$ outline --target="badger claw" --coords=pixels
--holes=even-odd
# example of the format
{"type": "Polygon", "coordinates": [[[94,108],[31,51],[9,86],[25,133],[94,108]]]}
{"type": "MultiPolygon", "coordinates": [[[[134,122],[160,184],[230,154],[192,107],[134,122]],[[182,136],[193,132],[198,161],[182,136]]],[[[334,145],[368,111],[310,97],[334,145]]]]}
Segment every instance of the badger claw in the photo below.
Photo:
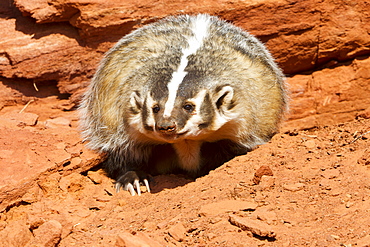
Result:
{"type": "Polygon", "coordinates": [[[146,179],[143,180],[143,181],[145,185],[148,192],[150,193],[150,189],[148,180],[146,179]]]}
{"type": "Polygon", "coordinates": [[[140,196],[141,195],[140,184],[138,180],[135,180],[134,183],[134,188],[136,188],[138,196],[140,196]]]}
{"type": "Polygon", "coordinates": [[[141,195],[140,182],[141,180],[149,193],[150,191],[149,182],[147,178],[148,177],[145,173],[132,171],[128,171],[130,172],[127,172],[122,176],[118,178],[115,184],[115,188],[117,193],[119,192],[121,188],[124,190],[129,191],[132,196],[136,195],[136,192],[139,196],[141,195]]]}
{"type": "MultiPolygon", "coordinates": [[[[135,195],[135,191],[133,185],[130,183],[126,185],[124,189],[130,192],[130,193],[133,197],[135,195]]],[[[117,193],[119,191],[119,187],[118,189],[117,193]]]]}

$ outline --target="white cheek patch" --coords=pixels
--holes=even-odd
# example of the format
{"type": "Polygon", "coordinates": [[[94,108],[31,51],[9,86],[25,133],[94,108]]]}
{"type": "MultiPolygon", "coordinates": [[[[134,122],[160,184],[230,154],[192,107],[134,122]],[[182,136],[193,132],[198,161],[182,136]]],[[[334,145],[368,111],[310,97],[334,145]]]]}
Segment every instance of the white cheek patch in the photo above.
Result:
{"type": "Polygon", "coordinates": [[[181,133],[188,132],[188,135],[193,135],[193,136],[197,135],[199,131],[199,127],[198,126],[203,123],[203,118],[202,118],[200,110],[203,102],[207,92],[205,89],[199,92],[195,97],[186,101],[195,105],[195,109],[192,114],[192,115],[188,120],[186,124],[183,129],[179,132],[181,133]]]}
{"type": "Polygon", "coordinates": [[[187,38],[188,47],[182,50],[183,55],[182,55],[178,69],[172,75],[172,80],[167,84],[169,94],[167,101],[165,104],[164,117],[170,117],[174,106],[177,93],[179,86],[188,72],[184,71],[188,64],[188,55],[195,54],[198,49],[202,46],[204,40],[208,35],[208,31],[210,23],[210,18],[205,15],[198,15],[195,20],[191,24],[191,29],[195,35],[187,38]]]}
{"type": "Polygon", "coordinates": [[[214,113],[216,113],[215,116],[212,128],[214,129],[212,130],[217,130],[221,128],[224,124],[228,122],[229,120],[230,119],[226,118],[217,111],[214,113]]]}

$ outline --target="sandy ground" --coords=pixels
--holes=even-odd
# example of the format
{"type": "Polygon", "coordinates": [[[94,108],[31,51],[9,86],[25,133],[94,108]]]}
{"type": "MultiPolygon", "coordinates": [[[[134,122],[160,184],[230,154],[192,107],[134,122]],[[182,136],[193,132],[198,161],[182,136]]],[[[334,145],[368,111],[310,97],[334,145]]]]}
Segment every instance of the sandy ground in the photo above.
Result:
{"type": "Polygon", "coordinates": [[[22,106],[5,107],[0,112],[0,166],[2,175],[0,179],[0,246],[370,246],[370,119],[361,118],[334,126],[319,127],[303,131],[295,131],[293,126],[286,125],[283,133],[277,134],[270,142],[243,156],[237,157],[209,174],[194,181],[178,175],[166,175],[153,177],[152,192],[133,197],[124,191],[116,193],[113,188],[113,181],[107,178],[99,165],[99,156],[85,149],[81,143],[77,129],[77,112],[66,110],[66,102],[50,97],[31,103],[21,114],[22,106]]]}

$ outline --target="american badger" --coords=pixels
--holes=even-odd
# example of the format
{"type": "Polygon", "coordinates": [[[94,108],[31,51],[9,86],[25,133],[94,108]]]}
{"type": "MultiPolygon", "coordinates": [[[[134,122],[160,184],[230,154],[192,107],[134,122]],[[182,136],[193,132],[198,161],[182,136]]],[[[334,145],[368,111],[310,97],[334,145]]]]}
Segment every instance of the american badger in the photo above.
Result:
{"type": "Polygon", "coordinates": [[[248,33],[216,17],[201,14],[194,16],[186,15],[166,18],[160,21],[143,27],[122,38],[105,56],[83,98],[80,109],[82,133],[90,148],[108,154],[105,167],[108,174],[116,180],[116,189],[129,190],[132,195],[136,192],[140,195],[140,183],[145,183],[149,192],[148,174],[160,174],[174,172],[184,172],[193,176],[201,176],[234,157],[245,153],[269,140],[276,132],[286,105],[286,92],[283,75],[262,43],[248,33]]]}

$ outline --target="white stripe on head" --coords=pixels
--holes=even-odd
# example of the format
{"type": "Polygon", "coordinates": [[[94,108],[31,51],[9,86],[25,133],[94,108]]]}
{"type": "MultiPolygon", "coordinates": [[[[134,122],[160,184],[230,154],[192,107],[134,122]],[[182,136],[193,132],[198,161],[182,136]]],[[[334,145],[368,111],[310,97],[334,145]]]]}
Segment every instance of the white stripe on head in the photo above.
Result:
{"type": "Polygon", "coordinates": [[[173,109],[177,93],[179,86],[183,80],[187,73],[185,69],[188,64],[188,55],[195,54],[197,50],[201,47],[205,38],[208,34],[208,30],[210,21],[210,18],[206,15],[198,15],[195,20],[192,21],[191,25],[191,29],[193,32],[195,34],[187,39],[188,47],[182,50],[183,55],[182,55],[178,69],[172,75],[172,80],[167,84],[168,90],[168,98],[165,104],[164,117],[170,117],[173,109]]]}

